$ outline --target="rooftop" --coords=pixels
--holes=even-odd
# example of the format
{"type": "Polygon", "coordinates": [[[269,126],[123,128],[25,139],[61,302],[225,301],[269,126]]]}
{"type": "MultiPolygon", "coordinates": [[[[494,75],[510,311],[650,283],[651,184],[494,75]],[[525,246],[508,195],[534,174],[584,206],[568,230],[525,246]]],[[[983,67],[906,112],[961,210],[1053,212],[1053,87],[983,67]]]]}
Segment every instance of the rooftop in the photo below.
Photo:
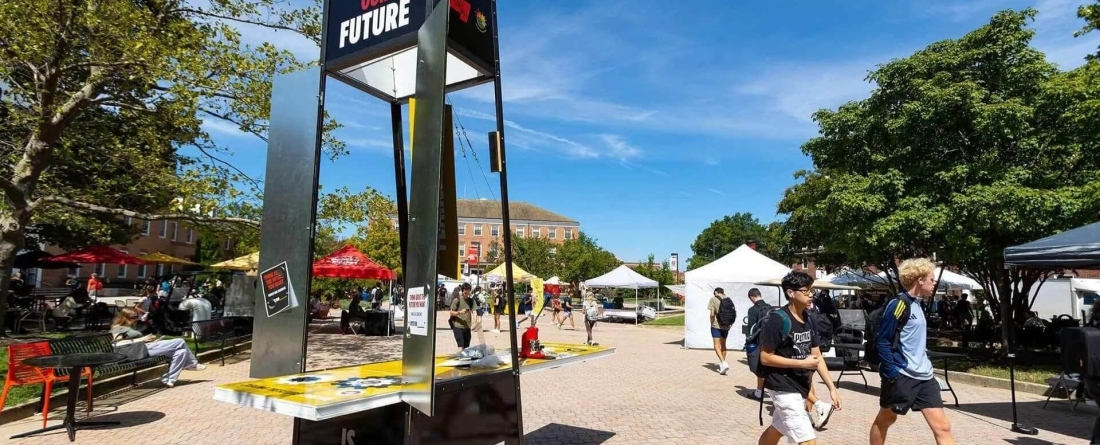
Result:
{"type": "MultiPolygon", "coordinates": [[[[517,220],[577,223],[575,220],[532,204],[524,202],[511,201],[510,206],[510,219],[517,220]]],[[[487,200],[458,199],[456,203],[457,211],[459,218],[501,219],[501,205],[499,201],[487,200]]]]}

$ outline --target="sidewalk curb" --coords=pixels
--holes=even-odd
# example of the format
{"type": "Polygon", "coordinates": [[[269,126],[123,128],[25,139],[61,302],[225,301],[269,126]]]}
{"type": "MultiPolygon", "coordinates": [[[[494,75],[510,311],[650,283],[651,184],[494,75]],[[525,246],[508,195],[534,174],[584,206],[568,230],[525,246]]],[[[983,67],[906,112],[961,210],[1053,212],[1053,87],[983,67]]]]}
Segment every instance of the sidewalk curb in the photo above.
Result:
{"type": "MultiPolygon", "coordinates": [[[[131,374],[123,374],[101,380],[94,380],[93,397],[97,399],[109,394],[130,388],[131,374]]],[[[4,408],[0,415],[0,425],[14,422],[34,415],[39,402],[39,397],[22,404],[4,408]]],[[[137,372],[138,385],[158,379],[165,371],[168,365],[164,364],[137,372]]],[[[197,357],[199,362],[212,366],[220,365],[222,350],[213,350],[200,353],[197,357]],[[217,359],[219,363],[212,363],[217,359]]],[[[55,386],[55,391],[50,398],[50,407],[64,407],[67,402],[68,392],[57,394],[56,388],[67,388],[67,382],[55,386]]],[[[227,358],[251,350],[251,340],[239,344],[234,348],[227,347],[225,353],[227,358]]],[[[86,380],[82,382],[80,399],[78,405],[82,404],[85,399],[86,380]]]]}

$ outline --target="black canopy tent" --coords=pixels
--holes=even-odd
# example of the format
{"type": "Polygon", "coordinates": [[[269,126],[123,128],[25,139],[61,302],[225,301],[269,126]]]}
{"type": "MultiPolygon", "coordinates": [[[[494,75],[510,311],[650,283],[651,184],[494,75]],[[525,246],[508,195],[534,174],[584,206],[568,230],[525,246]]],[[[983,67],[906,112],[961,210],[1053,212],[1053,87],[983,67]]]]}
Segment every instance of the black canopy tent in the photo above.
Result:
{"type": "Polygon", "coordinates": [[[1100,268],[1100,222],[1097,222],[1024,244],[1006,248],[1004,254],[1005,268],[1044,268],[1067,269],[1084,269],[1100,268]]]}
{"type": "MultiPolygon", "coordinates": [[[[1060,269],[1100,269],[1100,222],[1097,222],[1024,244],[1006,248],[1004,252],[1005,268],[1060,269]]],[[[1018,423],[1015,396],[1014,365],[1015,352],[1013,346],[1009,346],[1009,357],[1012,398],[1013,423],[1011,427],[1012,431],[1032,435],[1039,433],[1036,429],[1018,423]]],[[[1007,299],[1002,299],[1002,306],[1007,308],[1007,299]]]]}

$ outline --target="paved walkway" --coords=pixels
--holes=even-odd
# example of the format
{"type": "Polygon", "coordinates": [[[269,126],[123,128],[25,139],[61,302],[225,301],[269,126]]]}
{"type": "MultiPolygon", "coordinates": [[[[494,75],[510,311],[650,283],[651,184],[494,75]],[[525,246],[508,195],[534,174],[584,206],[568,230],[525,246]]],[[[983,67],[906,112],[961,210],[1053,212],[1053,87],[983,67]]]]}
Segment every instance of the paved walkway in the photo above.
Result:
{"type": "MultiPolygon", "coordinates": [[[[605,324],[597,326],[597,342],[618,348],[615,356],[580,365],[541,372],[524,377],[523,388],[524,425],[529,444],[754,444],[763,428],[757,423],[757,403],[740,395],[755,382],[744,365],[737,362],[743,355],[731,351],[731,371],[724,377],[713,371],[714,352],[680,349],[681,330],[605,324]]],[[[212,401],[213,385],[248,379],[248,354],[242,354],[222,367],[213,364],[204,372],[185,372],[183,379],[189,382],[168,390],[152,385],[97,401],[95,415],[104,420],[121,420],[124,426],[110,429],[79,431],[77,444],[105,444],[186,445],[289,444],[291,421],[288,417],[212,401]]],[[[1008,391],[956,384],[962,407],[947,411],[960,444],[1001,444],[1024,445],[1086,443],[1098,409],[1088,406],[1072,416],[1065,401],[1041,410],[1042,397],[1018,393],[1020,421],[1040,428],[1039,436],[1020,436],[1010,431],[1011,413],[1008,391]]],[[[867,431],[877,408],[877,376],[869,375],[870,389],[846,381],[842,386],[843,408],[819,435],[819,444],[867,444],[867,431]]],[[[399,336],[388,340],[326,334],[322,331],[311,336],[310,368],[326,367],[391,357],[400,353],[399,336]]],[[[935,443],[919,414],[901,418],[890,432],[889,443],[921,445],[935,443]]],[[[547,325],[540,336],[545,340],[584,342],[584,329],[559,331],[547,325]]],[[[42,425],[40,420],[27,419],[0,427],[0,444],[10,435],[42,425]]],[[[13,444],[68,444],[65,434],[59,433],[9,442],[13,444]]],[[[448,331],[438,332],[438,351],[449,353],[454,342],[448,331]]],[[[506,346],[507,335],[486,333],[489,343],[506,346]]],[[[62,412],[51,413],[51,424],[62,419],[62,412]]],[[[819,394],[827,393],[821,384],[819,394]]]]}

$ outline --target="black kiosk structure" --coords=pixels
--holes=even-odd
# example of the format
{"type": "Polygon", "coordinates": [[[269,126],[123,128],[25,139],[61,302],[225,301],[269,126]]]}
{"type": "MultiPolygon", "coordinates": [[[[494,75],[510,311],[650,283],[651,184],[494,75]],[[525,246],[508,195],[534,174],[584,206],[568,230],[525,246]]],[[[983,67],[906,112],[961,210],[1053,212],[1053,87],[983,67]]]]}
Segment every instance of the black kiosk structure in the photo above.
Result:
{"type": "MultiPolygon", "coordinates": [[[[495,90],[496,131],[489,133],[491,171],[499,173],[503,227],[510,228],[496,0],[325,0],[320,67],[275,76],[273,81],[260,256],[261,286],[256,302],[269,308],[268,315],[255,317],[250,381],[217,386],[214,399],[294,417],[294,445],[415,444],[523,444],[520,374],[609,356],[613,348],[544,343],[549,359],[521,359],[516,330],[510,330],[509,366],[493,369],[456,368],[435,351],[437,271],[449,257],[459,258],[455,247],[447,248],[447,238],[455,239],[454,218],[453,133],[445,93],[492,82],[495,90]],[[402,360],[305,373],[308,305],[297,302],[309,294],[326,84],[334,79],[390,104],[398,218],[406,300],[402,360]],[[407,182],[401,105],[410,103],[411,176],[407,182]]],[[[511,251],[511,230],[503,230],[508,307],[515,308],[511,251]]],[[[515,310],[510,310],[509,326],[516,326],[515,310]]]]}

